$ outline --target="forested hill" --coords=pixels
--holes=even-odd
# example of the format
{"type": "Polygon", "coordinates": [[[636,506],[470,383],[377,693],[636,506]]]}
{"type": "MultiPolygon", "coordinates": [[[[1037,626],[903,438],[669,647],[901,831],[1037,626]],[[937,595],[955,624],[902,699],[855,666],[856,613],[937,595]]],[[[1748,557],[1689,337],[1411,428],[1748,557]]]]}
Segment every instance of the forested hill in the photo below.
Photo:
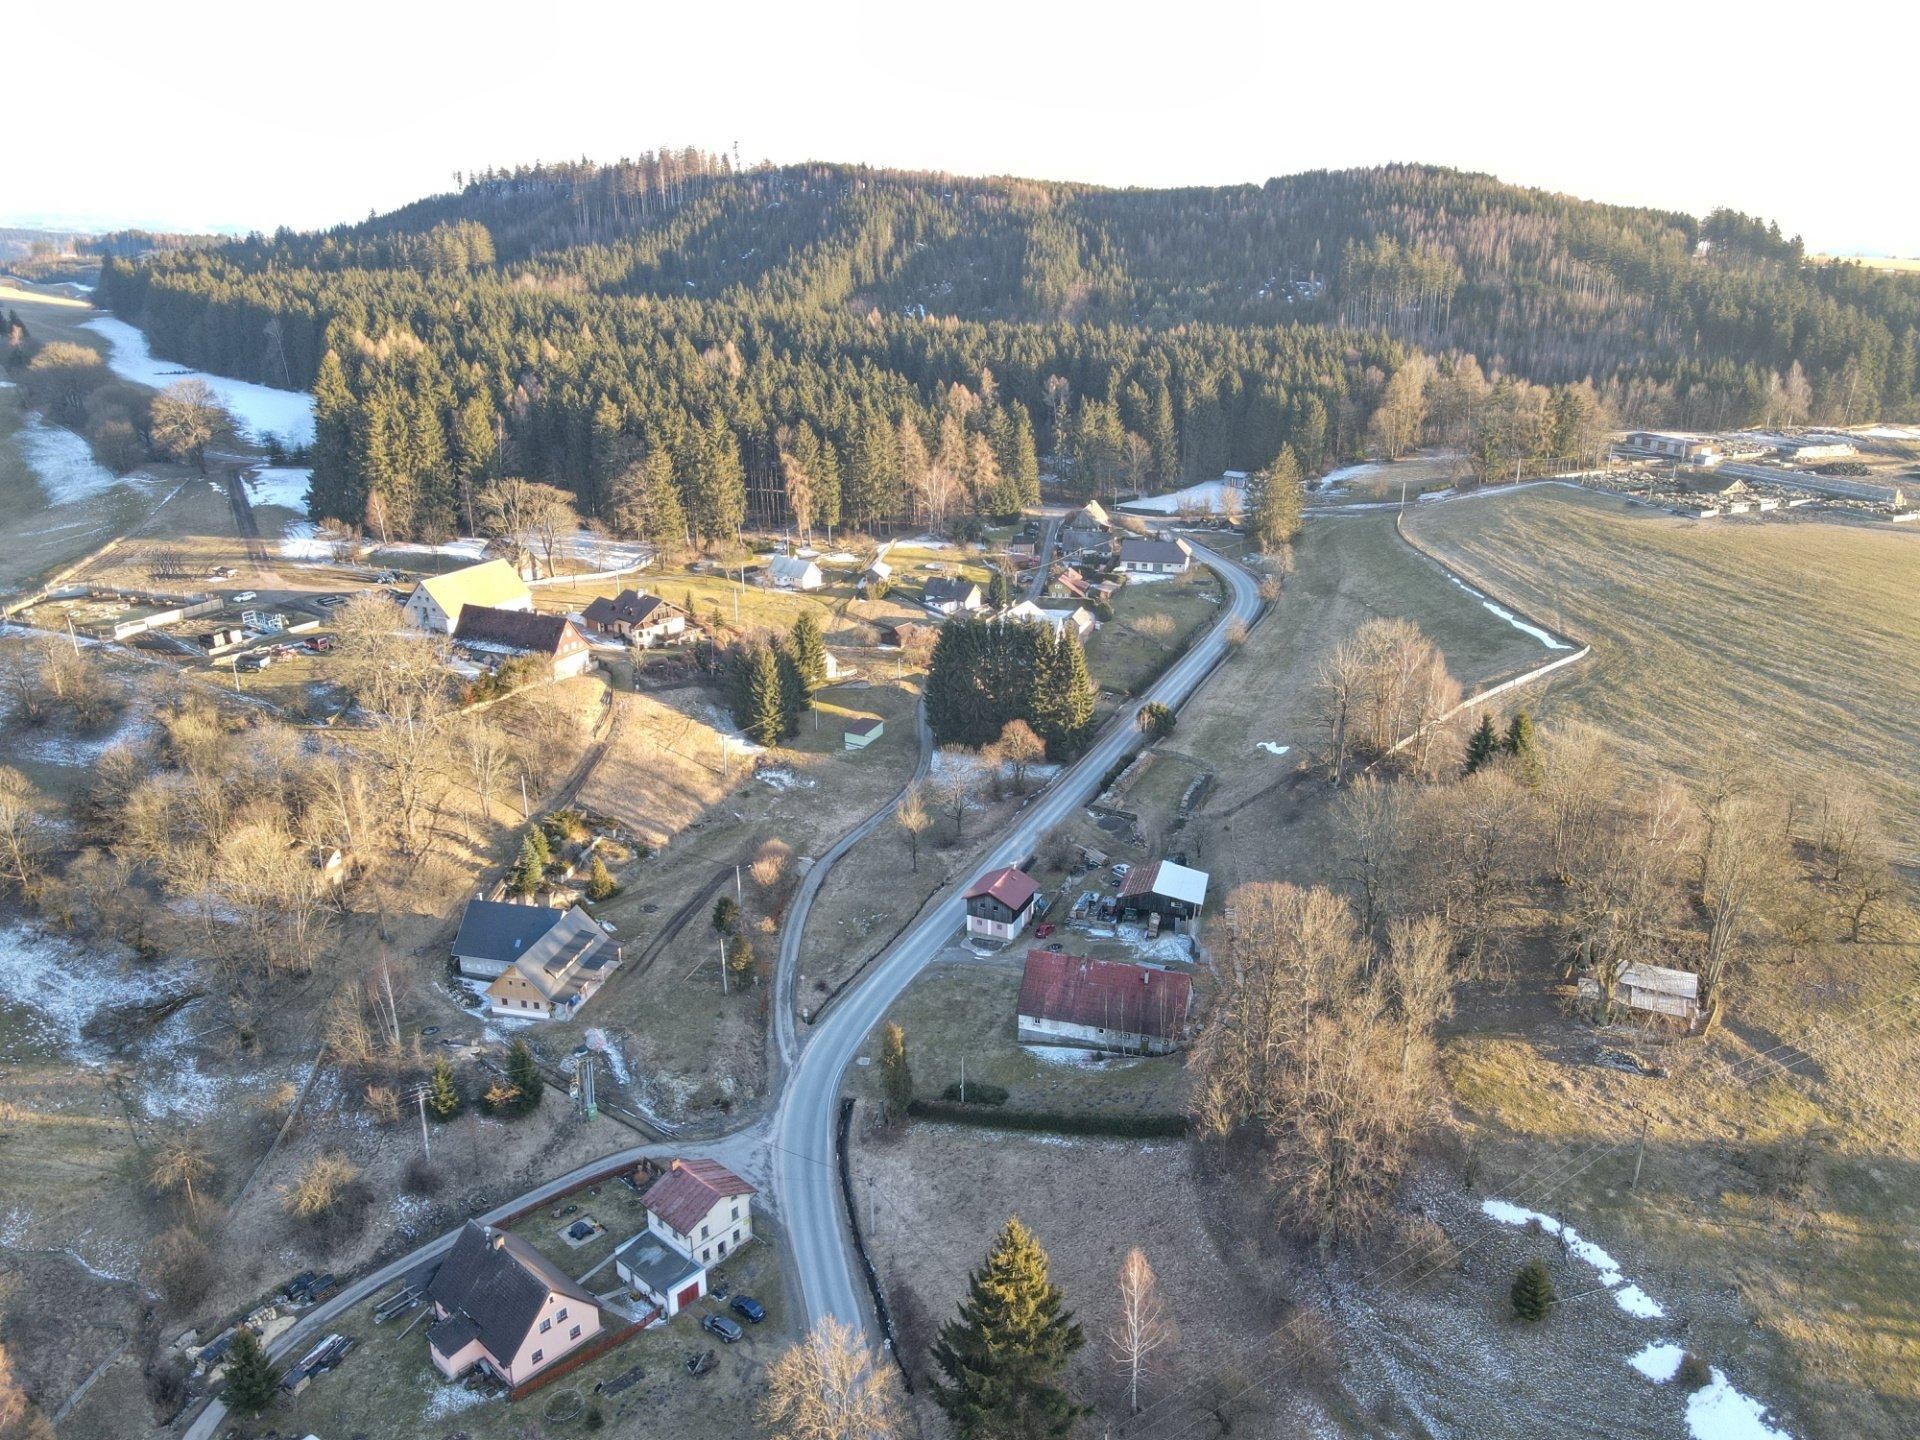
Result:
{"type": "MultiPolygon", "coordinates": [[[[1146,479],[1265,466],[1284,440],[1313,466],[1359,449],[1388,383],[1412,351],[1477,356],[1477,370],[1563,386],[1590,380],[1592,405],[1632,423],[1719,424],[1755,419],[1854,419],[1911,412],[1920,362],[1920,279],[1810,263],[1776,230],[1740,215],[1690,216],[1594,204],[1447,170],[1409,166],[1294,176],[1258,186],[1152,191],[809,166],[734,172],[723,158],[675,151],[613,166],[549,166],[476,175],[460,191],[325,234],[285,234],[106,267],[106,301],[148,324],[162,353],[275,383],[322,384],[323,408],[398,387],[378,409],[437,409],[443,450],[461,445],[457,412],[471,403],[501,417],[514,466],[567,484],[597,514],[617,449],[668,446],[697,428],[778,489],[778,430],[801,424],[844,456],[879,415],[895,430],[908,413],[934,449],[954,385],[978,394],[983,367],[997,379],[995,403],[965,408],[958,443],[996,423],[1000,460],[1018,467],[1011,428],[1031,424],[1041,451],[1070,456],[1087,410],[1104,446],[1147,446],[1146,479]]],[[[390,442],[335,437],[356,452],[318,456],[348,516],[388,479],[326,468],[389,464],[373,450],[418,451],[425,412],[392,421],[390,442]]]]}

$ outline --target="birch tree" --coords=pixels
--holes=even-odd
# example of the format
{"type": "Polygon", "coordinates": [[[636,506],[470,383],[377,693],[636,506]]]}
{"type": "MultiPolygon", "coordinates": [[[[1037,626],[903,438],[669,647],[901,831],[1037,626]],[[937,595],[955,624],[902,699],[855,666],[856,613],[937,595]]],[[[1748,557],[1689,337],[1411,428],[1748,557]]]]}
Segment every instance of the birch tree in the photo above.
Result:
{"type": "Polygon", "coordinates": [[[1130,1414],[1140,1414],[1140,1381],[1161,1354],[1177,1343],[1177,1330],[1158,1291],[1156,1277],[1142,1248],[1131,1248],[1121,1265],[1117,1279],[1117,1316],[1108,1334],[1111,1357],[1126,1379],[1130,1414]]]}

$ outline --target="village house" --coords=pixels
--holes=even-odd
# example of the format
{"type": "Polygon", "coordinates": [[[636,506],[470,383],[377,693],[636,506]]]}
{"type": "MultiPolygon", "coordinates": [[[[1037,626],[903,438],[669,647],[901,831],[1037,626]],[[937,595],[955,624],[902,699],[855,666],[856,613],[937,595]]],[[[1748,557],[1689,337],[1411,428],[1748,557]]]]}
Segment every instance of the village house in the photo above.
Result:
{"type": "Polygon", "coordinates": [[[470,603],[462,606],[453,634],[454,644],[472,657],[483,659],[529,655],[545,661],[554,679],[572,678],[585,672],[594,661],[590,643],[566,617],[470,603]]]}
{"type": "Polygon", "coordinates": [[[1113,523],[1108,512],[1096,501],[1091,501],[1080,509],[1069,514],[1062,524],[1056,543],[1065,553],[1074,554],[1111,548],[1113,523]]]}
{"type": "Polygon", "coordinates": [[[460,975],[491,981],[486,992],[492,1014],[520,1018],[571,1018],[595,994],[622,962],[622,949],[578,906],[562,909],[474,899],[468,903],[451,951],[460,975]]]}
{"type": "Polygon", "coordinates": [[[419,581],[403,605],[407,621],[416,628],[443,634],[453,634],[464,606],[483,605],[502,610],[531,611],[533,607],[531,590],[508,562],[496,559],[482,562],[419,581]]]}
{"type": "Polygon", "coordinates": [[[821,588],[824,582],[823,572],[814,561],[800,557],[780,555],[769,558],[763,573],[766,583],[776,588],[810,591],[821,588]]]}
{"type": "Polygon", "coordinates": [[[1017,1004],[1017,1031],[1020,1042],[1085,1046],[1148,1054],[1165,1054],[1177,1048],[1184,1036],[1191,1000],[1191,981],[1186,974],[1130,963],[1100,960],[1041,950],[1029,950],[1017,1004]]]}
{"type": "Polygon", "coordinates": [[[691,618],[685,610],[659,596],[627,588],[612,598],[601,596],[590,602],[582,613],[582,620],[589,630],[602,637],[623,639],[643,649],[676,639],[686,632],[691,618]]]}
{"type": "Polygon", "coordinates": [[[863,717],[848,721],[843,732],[844,748],[848,750],[863,750],[884,735],[884,722],[878,717],[863,717]]]}
{"type": "Polygon", "coordinates": [[[1098,628],[1098,622],[1091,610],[1083,606],[1056,609],[1044,608],[1031,601],[1022,601],[1002,612],[1001,618],[1014,622],[1047,625],[1058,634],[1071,627],[1083,642],[1098,628]]]}
{"type": "Polygon", "coordinates": [[[857,586],[860,594],[864,597],[871,597],[884,591],[891,581],[893,567],[883,558],[876,558],[858,575],[857,586]]]}
{"type": "Polygon", "coordinates": [[[1714,465],[1723,457],[1720,447],[1712,440],[1702,436],[1676,432],[1642,430],[1629,432],[1624,439],[1624,447],[1655,457],[1706,466],[1714,465]]]}
{"type": "Polygon", "coordinates": [[[1120,914],[1138,916],[1159,915],[1161,923],[1177,929],[1180,922],[1189,922],[1201,912],[1210,877],[1204,872],[1165,860],[1137,867],[1128,874],[1119,891],[1120,914]]]}
{"type": "Polygon", "coordinates": [[[934,577],[926,581],[921,602],[929,610],[948,616],[973,612],[985,607],[985,600],[981,587],[975,582],[963,578],[947,577],[934,577]]]}
{"type": "Polygon", "coordinates": [[[1129,538],[1121,543],[1117,568],[1125,574],[1182,574],[1188,570],[1192,562],[1192,550],[1185,540],[1129,538]]]}
{"type": "Polygon", "coordinates": [[[1031,877],[1015,867],[1005,867],[984,873],[964,895],[968,934],[1009,942],[1021,933],[1032,918],[1038,886],[1031,877]]]}
{"type": "Polygon", "coordinates": [[[434,1274],[425,1294],[437,1321],[426,1333],[432,1362],[444,1377],[454,1380],[477,1368],[489,1373],[511,1388],[522,1384],[597,1337],[603,1331],[602,1314],[592,1296],[520,1237],[469,1221],[434,1274]]]}
{"type": "Polygon", "coordinates": [[[1045,592],[1052,597],[1075,599],[1089,599],[1093,592],[1093,586],[1076,567],[1066,566],[1051,578],[1045,592]]]}

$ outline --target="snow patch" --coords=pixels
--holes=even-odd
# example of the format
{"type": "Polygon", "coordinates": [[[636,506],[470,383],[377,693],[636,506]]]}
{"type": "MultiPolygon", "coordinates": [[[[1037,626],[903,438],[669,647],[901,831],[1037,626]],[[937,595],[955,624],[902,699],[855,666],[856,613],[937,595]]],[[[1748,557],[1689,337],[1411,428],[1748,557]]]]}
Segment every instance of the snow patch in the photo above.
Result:
{"type": "Polygon", "coordinates": [[[1683,1346],[1669,1342],[1653,1342],[1626,1361],[1631,1367],[1655,1384],[1665,1384],[1674,1378],[1686,1353],[1683,1346]]]}
{"type": "Polygon", "coordinates": [[[1377,473],[1386,467],[1382,463],[1369,461],[1342,467],[1331,472],[1324,477],[1319,487],[1319,493],[1323,494],[1343,489],[1346,482],[1377,473]]]}
{"type": "Polygon", "coordinates": [[[331,560],[334,549],[332,542],[320,536],[315,526],[307,521],[292,521],[286,526],[277,548],[281,558],[297,561],[310,562],[331,560]]]}
{"type": "Polygon", "coordinates": [[[1690,1396],[1687,1404],[1686,1419],[1693,1440],[1791,1440],[1790,1433],[1765,1423],[1766,1407],[1733,1386],[1718,1367],[1712,1367],[1708,1384],[1690,1396]]]}
{"type": "Polygon", "coordinates": [[[1286,755],[1290,750],[1290,746],[1277,744],[1271,741],[1256,742],[1256,748],[1278,757],[1286,755]]]}
{"type": "Polygon", "coordinates": [[[304,515],[308,510],[308,493],[313,473],[312,467],[268,466],[253,472],[247,479],[251,502],[257,506],[277,506],[304,515]]]}
{"type": "Polygon", "coordinates": [[[17,923],[0,929],[0,1000],[27,1010],[45,1039],[68,1050],[85,1063],[100,1064],[104,1055],[82,1032],[101,1011],[162,1001],[187,989],[188,977],[178,969],[134,969],[126,952],[90,949],[66,938],[17,923]]]}
{"type": "Polygon", "coordinates": [[[1125,512],[1163,514],[1175,514],[1184,511],[1197,511],[1213,515],[1236,513],[1245,508],[1245,492],[1242,486],[1221,480],[1214,480],[1195,484],[1176,491],[1121,503],[1117,508],[1125,512]]]}
{"type": "Polygon", "coordinates": [[[490,1397],[486,1391],[467,1388],[459,1383],[436,1386],[428,1395],[422,1413],[424,1419],[437,1420],[471,1409],[488,1401],[490,1397]]]}
{"type": "Polygon", "coordinates": [[[280,389],[192,370],[153,356],[145,333],[117,317],[101,316],[83,322],[83,326],[104,336],[110,343],[109,368],[125,379],[160,390],[183,379],[197,379],[207,384],[241,429],[257,442],[273,435],[294,446],[311,445],[315,436],[313,400],[308,393],[280,389]]]}
{"type": "Polygon", "coordinates": [[[1455,585],[1481,601],[1483,608],[1516,629],[1538,640],[1549,650],[1563,651],[1570,650],[1572,646],[1560,640],[1545,630],[1520,619],[1511,611],[1489,599],[1482,593],[1450,573],[1447,578],[1455,585]]]}
{"type": "Polygon", "coordinates": [[[1555,1218],[1499,1199],[1489,1199],[1482,1202],[1482,1212],[1502,1224],[1518,1227],[1537,1222],[1546,1233],[1560,1237],[1567,1252],[1593,1268],[1600,1283],[1611,1290],[1619,1307],[1636,1318],[1656,1319],[1664,1317],[1664,1309],[1636,1285],[1626,1284],[1618,1262],[1601,1246],[1582,1237],[1577,1230],[1555,1218]]]}
{"type": "Polygon", "coordinates": [[[758,771],[756,777],[777,790],[786,791],[815,788],[817,782],[812,779],[798,776],[791,770],[784,767],[768,767],[758,771]]]}

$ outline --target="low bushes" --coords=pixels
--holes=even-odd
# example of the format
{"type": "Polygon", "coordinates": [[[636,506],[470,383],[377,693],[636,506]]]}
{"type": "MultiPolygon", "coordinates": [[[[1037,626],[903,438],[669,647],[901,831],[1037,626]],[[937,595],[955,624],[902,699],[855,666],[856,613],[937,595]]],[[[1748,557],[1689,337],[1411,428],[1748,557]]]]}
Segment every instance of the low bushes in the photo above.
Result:
{"type": "Polygon", "coordinates": [[[976,1087],[969,1084],[969,1100],[965,1105],[954,1100],[915,1100],[909,1108],[909,1115],[919,1119],[1018,1131],[1126,1139],[1181,1138],[1187,1133],[1188,1121],[1185,1115],[1153,1114],[1074,1114],[1048,1111],[1008,1110],[997,1104],[976,1104],[972,1098],[976,1087]]]}
{"type": "Polygon", "coordinates": [[[1005,1104],[1010,1094],[1004,1087],[975,1081],[965,1086],[963,1095],[961,1084],[957,1081],[948,1085],[942,1093],[942,1099],[948,1102],[978,1104],[988,1106],[1000,1106],[1005,1104]]]}

